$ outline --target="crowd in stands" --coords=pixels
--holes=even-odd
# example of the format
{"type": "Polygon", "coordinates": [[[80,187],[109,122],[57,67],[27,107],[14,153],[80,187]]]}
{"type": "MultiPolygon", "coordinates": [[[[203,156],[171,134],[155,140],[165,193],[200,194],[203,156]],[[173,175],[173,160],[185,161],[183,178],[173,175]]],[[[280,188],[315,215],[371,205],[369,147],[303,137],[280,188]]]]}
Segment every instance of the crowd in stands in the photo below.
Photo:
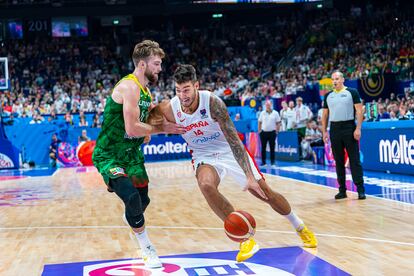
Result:
{"type": "MultiPolygon", "coordinates": [[[[9,60],[9,72],[11,83],[11,90],[0,93],[0,100],[3,110],[7,114],[13,113],[15,117],[31,117],[38,122],[43,114],[64,114],[68,112],[76,115],[79,111],[102,113],[106,98],[117,81],[124,75],[133,71],[133,65],[128,56],[121,56],[119,47],[105,40],[89,42],[66,39],[54,39],[32,42],[16,41],[6,42],[0,50],[0,56],[7,56],[9,60]]],[[[156,101],[173,97],[174,91],[171,73],[178,63],[195,63],[204,87],[221,95],[225,93],[226,87],[235,90],[246,85],[249,80],[259,77],[280,59],[293,42],[301,26],[294,20],[282,19],[271,25],[220,27],[213,31],[209,29],[181,29],[175,33],[151,32],[150,37],[158,41],[167,54],[167,59],[163,62],[164,72],[156,86],[152,87],[153,97],[156,101]],[[284,33],[278,33],[278,29],[284,29],[284,33]]],[[[137,41],[148,37],[148,32],[142,32],[142,37],[138,37],[137,41]]]]}
{"type": "Polygon", "coordinates": [[[406,95],[396,96],[393,92],[390,97],[384,100],[380,98],[378,101],[373,101],[369,106],[365,113],[365,121],[371,122],[376,121],[385,121],[392,120],[390,121],[403,120],[414,120],[414,94],[406,93],[404,94],[406,95]]]}
{"type": "Polygon", "coordinates": [[[352,15],[341,15],[334,12],[327,18],[323,18],[313,23],[308,31],[304,36],[305,40],[292,55],[291,61],[282,65],[268,77],[258,83],[257,88],[253,90],[249,88],[244,92],[243,97],[262,95],[278,98],[305,90],[306,85],[311,85],[324,78],[329,78],[331,73],[336,70],[343,72],[346,79],[355,79],[376,74],[386,74],[391,73],[396,75],[397,79],[404,80],[414,80],[414,23],[412,11],[403,11],[399,9],[381,9],[375,10],[368,5],[363,11],[357,9],[353,9],[352,15]]]}
{"type": "MultiPolygon", "coordinates": [[[[362,14],[354,9],[351,17],[340,15],[334,12],[327,16],[322,15],[308,22],[299,17],[277,18],[274,23],[266,25],[232,26],[218,26],[214,28],[186,29],[165,32],[157,31],[138,33],[137,42],[148,37],[158,41],[168,55],[163,65],[164,69],[157,86],[152,87],[153,98],[157,102],[173,97],[174,89],[171,74],[178,63],[192,63],[197,67],[202,87],[222,97],[236,97],[242,100],[251,97],[268,97],[281,98],[304,90],[305,86],[329,75],[335,69],[342,70],[347,78],[357,78],[374,73],[396,73],[400,79],[414,79],[414,25],[411,17],[395,17],[393,11],[367,9],[362,14]],[[278,62],[301,36],[307,39],[290,60],[277,67],[278,62]]],[[[68,123],[83,126],[100,126],[106,99],[119,78],[133,71],[133,65],[128,55],[122,54],[122,48],[112,39],[107,37],[90,41],[67,39],[38,40],[34,42],[16,41],[6,42],[0,49],[0,55],[9,57],[9,72],[11,80],[11,90],[0,92],[0,101],[3,113],[11,121],[26,117],[30,123],[50,122],[58,118],[57,113],[68,123]],[[92,120],[86,120],[84,113],[97,113],[92,120]],[[79,114],[79,121],[73,122],[73,114],[79,114]]],[[[413,99],[406,95],[402,98],[378,101],[378,110],[386,110],[392,118],[409,118],[413,112],[413,99]]],[[[317,112],[318,103],[306,103],[313,113],[317,112]]]]}

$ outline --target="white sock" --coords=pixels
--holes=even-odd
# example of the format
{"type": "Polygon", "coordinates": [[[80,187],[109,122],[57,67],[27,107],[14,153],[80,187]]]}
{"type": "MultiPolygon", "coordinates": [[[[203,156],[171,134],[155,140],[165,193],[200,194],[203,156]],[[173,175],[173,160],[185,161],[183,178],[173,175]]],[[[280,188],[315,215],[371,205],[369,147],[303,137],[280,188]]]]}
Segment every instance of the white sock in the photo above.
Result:
{"type": "Polygon", "coordinates": [[[152,244],[148,237],[146,229],[145,229],[140,233],[138,233],[134,232],[135,235],[139,243],[141,249],[148,248],[146,247],[152,246],[152,244]]]}
{"type": "Polygon", "coordinates": [[[291,212],[291,213],[287,215],[284,216],[288,219],[295,229],[295,230],[299,231],[303,229],[304,222],[292,211],[291,212]]]}

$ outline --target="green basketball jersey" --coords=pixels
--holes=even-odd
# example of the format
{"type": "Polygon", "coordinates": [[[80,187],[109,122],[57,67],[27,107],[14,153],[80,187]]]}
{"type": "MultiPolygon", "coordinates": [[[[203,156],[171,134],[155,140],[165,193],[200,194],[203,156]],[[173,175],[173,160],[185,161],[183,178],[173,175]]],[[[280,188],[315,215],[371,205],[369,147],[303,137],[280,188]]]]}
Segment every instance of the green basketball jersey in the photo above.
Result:
{"type": "MultiPolygon", "coordinates": [[[[117,160],[121,162],[136,161],[140,161],[144,162],[144,157],[140,149],[142,142],[143,144],[144,137],[132,137],[128,136],[125,130],[125,124],[123,114],[123,105],[117,103],[109,96],[106,103],[103,116],[104,116],[102,127],[96,142],[96,146],[94,151],[93,158],[95,165],[105,161],[105,159],[117,160]]],[[[142,122],[146,122],[149,114],[149,110],[152,100],[149,91],[145,90],[133,74],[129,74],[121,80],[134,80],[140,88],[140,99],[138,105],[140,109],[140,116],[139,120],[142,122]]]]}

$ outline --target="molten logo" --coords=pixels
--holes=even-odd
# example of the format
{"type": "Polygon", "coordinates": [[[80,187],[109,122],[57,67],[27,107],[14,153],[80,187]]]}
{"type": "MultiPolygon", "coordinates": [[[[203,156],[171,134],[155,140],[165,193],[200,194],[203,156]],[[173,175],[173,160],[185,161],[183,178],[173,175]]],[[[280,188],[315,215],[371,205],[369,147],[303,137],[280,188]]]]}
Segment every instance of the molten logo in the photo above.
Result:
{"type": "Polygon", "coordinates": [[[406,135],[399,135],[399,140],[381,140],[379,144],[379,154],[380,162],[385,163],[389,163],[410,165],[414,166],[414,139],[407,140],[406,135]]]}
{"type": "Polygon", "coordinates": [[[143,149],[144,155],[168,154],[171,153],[181,153],[188,152],[187,144],[186,143],[182,143],[164,142],[166,143],[155,145],[156,144],[144,145],[143,149]]]}

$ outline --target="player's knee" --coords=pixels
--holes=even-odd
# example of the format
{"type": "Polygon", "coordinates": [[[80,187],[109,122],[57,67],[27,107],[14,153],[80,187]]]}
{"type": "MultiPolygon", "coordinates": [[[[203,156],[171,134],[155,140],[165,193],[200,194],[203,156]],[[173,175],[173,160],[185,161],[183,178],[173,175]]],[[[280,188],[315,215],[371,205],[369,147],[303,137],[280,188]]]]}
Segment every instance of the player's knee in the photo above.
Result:
{"type": "Polygon", "coordinates": [[[142,212],[138,214],[137,213],[133,214],[130,214],[127,209],[126,216],[126,218],[129,225],[133,228],[140,228],[145,225],[145,220],[144,216],[142,212]]]}
{"type": "Polygon", "coordinates": [[[207,180],[209,179],[200,179],[198,182],[199,187],[203,194],[213,194],[218,192],[217,187],[210,181],[207,180]]]}
{"type": "Polygon", "coordinates": [[[126,203],[126,217],[128,222],[131,227],[135,228],[139,228],[143,226],[145,222],[144,215],[144,210],[139,193],[135,192],[131,194],[130,195],[127,202],[126,203]]]}
{"type": "Polygon", "coordinates": [[[138,192],[136,190],[135,192],[129,195],[128,200],[126,203],[126,207],[129,214],[134,214],[134,215],[138,214],[143,213],[142,206],[141,198],[138,192]]]}

